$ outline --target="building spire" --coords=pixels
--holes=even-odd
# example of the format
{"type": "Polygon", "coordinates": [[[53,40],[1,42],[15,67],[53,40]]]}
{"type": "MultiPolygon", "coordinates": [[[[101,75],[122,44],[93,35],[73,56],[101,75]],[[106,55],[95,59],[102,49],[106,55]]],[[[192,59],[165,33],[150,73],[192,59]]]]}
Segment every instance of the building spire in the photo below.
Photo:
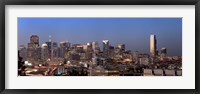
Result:
{"type": "Polygon", "coordinates": [[[53,41],[52,40],[51,38],[53,37],[50,35],[49,36],[49,42],[53,41]]]}

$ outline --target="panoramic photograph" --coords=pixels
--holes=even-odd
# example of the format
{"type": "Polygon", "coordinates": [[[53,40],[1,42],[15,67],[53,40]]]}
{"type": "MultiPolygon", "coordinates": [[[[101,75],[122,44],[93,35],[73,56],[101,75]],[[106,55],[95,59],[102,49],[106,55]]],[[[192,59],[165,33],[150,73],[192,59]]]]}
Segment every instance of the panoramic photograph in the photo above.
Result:
{"type": "Polygon", "coordinates": [[[18,76],[167,76],[182,76],[182,18],[120,18],[109,18],[111,17],[94,18],[90,17],[86,18],[40,18],[18,17],[18,37],[17,41],[18,59],[18,76]]]}

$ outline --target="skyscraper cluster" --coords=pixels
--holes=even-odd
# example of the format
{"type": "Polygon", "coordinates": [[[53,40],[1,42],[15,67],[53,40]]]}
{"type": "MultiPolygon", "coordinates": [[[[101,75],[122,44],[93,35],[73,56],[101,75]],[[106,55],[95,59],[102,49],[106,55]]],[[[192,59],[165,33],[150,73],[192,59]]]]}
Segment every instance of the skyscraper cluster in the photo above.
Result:
{"type": "Polygon", "coordinates": [[[167,48],[164,48],[164,47],[160,49],[160,52],[158,51],[157,46],[157,42],[156,35],[151,34],[150,37],[150,56],[155,57],[159,55],[161,58],[165,57],[167,54],[167,48]]]}
{"type": "MultiPolygon", "coordinates": [[[[65,58],[75,60],[86,59],[90,59],[96,56],[103,57],[101,58],[106,58],[122,57],[126,55],[125,54],[122,56],[123,52],[125,52],[125,45],[123,44],[119,44],[115,47],[110,45],[109,42],[109,40],[102,40],[103,47],[102,52],[97,42],[89,42],[85,44],[72,44],[71,46],[71,43],[67,41],[61,41],[58,46],[57,42],[53,42],[52,40],[52,36],[49,36],[49,41],[46,42],[41,44],[41,47],[39,44],[39,38],[37,35],[33,35],[31,36],[30,37],[30,43],[28,43],[27,49],[26,51],[26,47],[23,45],[19,46],[20,54],[24,59],[24,60],[31,61],[44,62],[51,61],[56,58],[65,58]]],[[[130,54],[129,56],[131,56],[130,54]]]]}
{"type": "MultiPolygon", "coordinates": [[[[125,44],[119,44],[115,47],[114,47],[109,44],[109,40],[102,40],[103,47],[102,52],[97,42],[89,42],[85,44],[72,44],[71,46],[71,43],[67,41],[61,41],[58,46],[57,42],[53,42],[52,40],[52,36],[49,36],[49,41],[48,41],[44,43],[40,46],[39,43],[39,38],[37,35],[33,35],[31,36],[30,37],[30,43],[28,43],[27,51],[26,48],[24,45],[20,45],[19,50],[20,50],[20,54],[23,58],[24,56],[24,60],[33,61],[39,61],[43,62],[48,60],[52,60],[55,58],[71,58],[69,57],[76,59],[91,59],[94,55],[98,56],[102,56],[104,58],[124,57],[127,55],[123,52],[127,52],[130,51],[129,55],[131,52],[130,50],[126,50],[125,48],[125,44]]],[[[161,58],[164,58],[166,56],[167,52],[167,48],[161,48],[160,53],[158,53],[157,46],[157,42],[156,35],[152,35],[154,34],[150,35],[150,56],[152,57],[161,56],[161,58]]],[[[128,59],[132,59],[134,58],[130,55],[126,57],[131,57],[128,59]]]]}
{"type": "Polygon", "coordinates": [[[39,36],[35,35],[30,36],[30,41],[28,44],[27,49],[24,45],[20,45],[19,50],[19,54],[23,61],[31,62],[30,66],[33,64],[40,68],[42,65],[51,67],[44,70],[42,75],[86,75],[118,75],[122,76],[127,75],[133,75],[140,76],[144,74],[147,75],[161,75],[165,75],[164,71],[170,75],[172,75],[179,75],[175,73],[177,69],[181,69],[182,67],[180,62],[182,61],[182,57],[178,56],[167,56],[167,48],[163,47],[159,50],[157,48],[157,40],[156,35],[151,34],[150,39],[149,54],[141,53],[137,51],[133,51],[126,49],[125,44],[121,43],[115,46],[111,45],[109,40],[102,40],[103,47],[101,51],[98,42],[90,42],[82,44],[71,43],[68,41],[62,41],[58,43],[53,41],[53,37],[49,35],[49,40],[46,42],[39,45],[39,36]],[[173,72],[172,74],[169,72],[173,72]]]}

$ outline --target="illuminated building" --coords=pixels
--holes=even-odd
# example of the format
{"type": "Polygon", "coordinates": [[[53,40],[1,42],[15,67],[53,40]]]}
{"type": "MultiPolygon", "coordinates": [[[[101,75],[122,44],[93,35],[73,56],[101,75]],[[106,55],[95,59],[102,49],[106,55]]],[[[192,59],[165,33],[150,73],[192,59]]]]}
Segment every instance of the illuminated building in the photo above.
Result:
{"type": "Polygon", "coordinates": [[[121,51],[125,51],[125,44],[118,44],[117,46],[121,51]]]}
{"type": "Polygon", "coordinates": [[[88,46],[86,45],[81,45],[83,46],[83,50],[86,51],[87,51],[88,46]]]}
{"type": "Polygon", "coordinates": [[[161,56],[166,56],[167,52],[167,49],[165,48],[161,48],[160,52],[161,56]]]}
{"type": "Polygon", "coordinates": [[[25,61],[27,57],[27,50],[25,46],[24,45],[20,45],[19,50],[19,54],[21,58],[22,56],[22,61],[25,61]]]}
{"type": "Polygon", "coordinates": [[[58,58],[59,56],[59,50],[58,46],[56,42],[53,42],[53,58],[58,58]]]}
{"type": "Polygon", "coordinates": [[[39,46],[39,37],[36,35],[32,35],[30,38],[30,42],[34,48],[40,47],[39,46]]]}
{"type": "Polygon", "coordinates": [[[92,49],[92,43],[90,41],[88,44],[87,42],[87,46],[86,57],[88,59],[92,59],[93,50],[92,49]]]}
{"type": "Polygon", "coordinates": [[[43,61],[47,61],[48,57],[48,45],[46,44],[42,44],[41,49],[42,47],[41,52],[41,58],[43,61]]]}
{"type": "Polygon", "coordinates": [[[61,41],[60,44],[60,55],[59,56],[63,58],[66,50],[70,48],[70,43],[65,41],[61,41]]]}
{"type": "Polygon", "coordinates": [[[114,57],[115,55],[115,50],[113,46],[110,46],[109,49],[109,57],[114,57]]]}
{"type": "Polygon", "coordinates": [[[51,42],[51,54],[50,57],[51,55],[51,60],[53,60],[53,47],[52,38],[50,34],[49,39],[50,44],[51,42]]]}
{"type": "Polygon", "coordinates": [[[73,44],[72,47],[72,49],[77,50],[78,47],[82,45],[80,44],[73,44]]]}
{"type": "Polygon", "coordinates": [[[103,50],[104,58],[107,58],[109,54],[109,50],[110,46],[109,44],[109,40],[105,40],[101,41],[103,42],[103,50]]]}
{"type": "Polygon", "coordinates": [[[121,55],[121,54],[120,50],[117,46],[114,50],[115,55],[119,55],[117,56],[121,55]]]}
{"type": "Polygon", "coordinates": [[[49,50],[48,55],[49,59],[53,60],[53,55],[54,57],[53,53],[53,50],[56,45],[57,47],[57,43],[54,42],[53,44],[52,38],[51,34],[49,37],[49,41],[47,42],[46,43],[48,47],[48,52],[49,50]]]}
{"type": "Polygon", "coordinates": [[[35,49],[34,54],[34,61],[41,61],[41,49],[42,51],[41,47],[39,47],[35,49]]]}
{"type": "Polygon", "coordinates": [[[28,61],[29,61],[33,60],[34,52],[34,48],[33,50],[32,46],[30,46],[29,42],[28,44],[27,53],[27,57],[28,61]]]}
{"type": "Polygon", "coordinates": [[[100,49],[97,42],[92,42],[92,46],[93,52],[97,54],[98,53],[100,52],[100,49]]]}
{"type": "Polygon", "coordinates": [[[155,55],[156,57],[157,44],[156,35],[150,35],[150,55],[154,57],[155,55]]]}
{"type": "Polygon", "coordinates": [[[139,58],[138,58],[140,53],[138,51],[134,51],[132,54],[133,58],[133,62],[134,60],[136,64],[137,63],[139,62],[139,58]]]}
{"type": "Polygon", "coordinates": [[[83,53],[83,45],[80,45],[76,46],[76,51],[79,53],[83,53]]]}
{"type": "Polygon", "coordinates": [[[69,48],[71,44],[71,43],[67,41],[61,41],[60,44],[61,49],[62,48],[66,48],[64,47],[69,48]]]}
{"type": "Polygon", "coordinates": [[[96,56],[92,58],[92,62],[95,66],[97,63],[97,57],[96,56]]]}
{"type": "Polygon", "coordinates": [[[92,43],[87,43],[87,52],[92,52],[92,43]]]}
{"type": "Polygon", "coordinates": [[[38,50],[37,49],[39,46],[39,37],[36,35],[32,35],[30,38],[30,43],[28,43],[27,53],[27,57],[28,61],[32,61],[36,59],[37,55],[36,57],[38,50]]]}

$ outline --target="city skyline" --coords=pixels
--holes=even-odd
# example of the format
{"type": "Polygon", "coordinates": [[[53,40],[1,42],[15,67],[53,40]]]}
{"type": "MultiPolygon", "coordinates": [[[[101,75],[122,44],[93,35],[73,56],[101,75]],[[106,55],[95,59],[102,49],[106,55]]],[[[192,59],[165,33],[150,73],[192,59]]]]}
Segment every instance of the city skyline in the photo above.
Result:
{"type": "Polygon", "coordinates": [[[52,38],[53,42],[55,42],[59,43],[62,41],[68,41],[72,43],[73,44],[84,44],[90,42],[98,42],[99,45],[102,50],[102,40],[109,40],[110,45],[115,46],[115,47],[119,44],[125,44],[127,49],[128,49],[132,51],[138,51],[140,52],[149,54],[149,37],[152,33],[156,35],[157,43],[157,48],[159,51],[162,47],[167,48],[168,53],[166,54],[171,55],[177,55],[181,56],[182,54],[182,19],[180,18],[18,18],[18,48],[20,44],[21,45],[25,45],[27,48],[27,44],[29,41],[29,37],[32,35],[38,35],[40,39],[39,40],[40,47],[43,43],[48,42],[48,36],[52,34],[52,38]],[[107,27],[108,30],[102,29],[102,32],[98,31],[100,27],[107,27]],[[143,27],[142,26],[150,28],[149,31],[143,31],[143,27]],[[151,24],[147,25],[148,21],[154,22],[154,25],[151,24]],[[115,22],[115,24],[111,25],[110,26],[111,22],[115,22]],[[50,30],[53,26],[55,30],[50,30]],[[73,24],[70,24],[65,21],[71,21],[69,22],[73,24]],[[169,32],[165,31],[166,27],[169,32]],[[28,30],[29,29],[30,33],[24,30],[28,30]],[[75,29],[77,24],[77,27],[80,29],[75,29]],[[56,25],[52,22],[57,22],[56,25]],[[65,27],[66,31],[62,29],[65,27]],[[172,32],[174,33],[170,34],[168,34],[172,32]],[[131,23],[135,23],[136,24],[131,24],[131,23]],[[143,35],[144,36],[139,36],[139,35],[143,35]],[[149,27],[152,26],[154,27],[149,27]],[[58,32],[53,32],[56,31],[58,32]]]}

